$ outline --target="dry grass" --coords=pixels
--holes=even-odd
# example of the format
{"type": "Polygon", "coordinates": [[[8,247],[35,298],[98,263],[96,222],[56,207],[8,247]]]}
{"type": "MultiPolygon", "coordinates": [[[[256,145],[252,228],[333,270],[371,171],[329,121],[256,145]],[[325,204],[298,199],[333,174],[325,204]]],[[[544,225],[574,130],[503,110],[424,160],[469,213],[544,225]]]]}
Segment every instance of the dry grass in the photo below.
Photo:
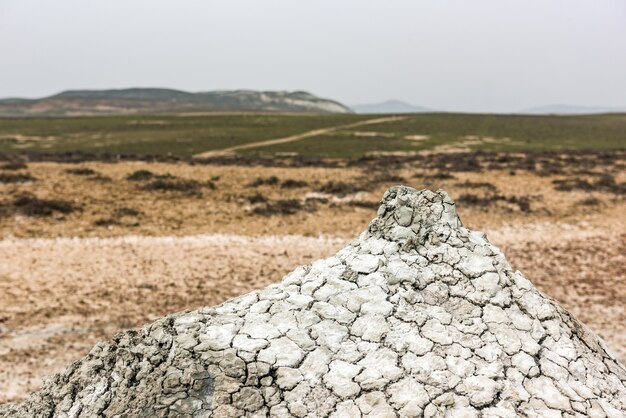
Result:
{"type": "MultiPolygon", "coordinates": [[[[82,209],[57,218],[38,218],[5,212],[0,218],[0,235],[4,237],[52,237],[65,236],[94,237],[121,236],[130,234],[154,236],[228,233],[246,235],[269,235],[298,234],[308,236],[327,234],[349,237],[355,234],[374,214],[376,204],[388,186],[400,183],[419,188],[445,188],[460,204],[460,211],[466,224],[486,228],[494,228],[507,223],[565,222],[574,223],[589,217],[616,217],[624,206],[623,196],[608,188],[590,191],[575,188],[564,191],[558,190],[565,175],[546,175],[518,170],[513,175],[507,171],[457,172],[449,179],[445,172],[408,166],[392,171],[367,169],[310,167],[298,168],[219,166],[134,162],[116,164],[91,163],[80,166],[55,163],[29,163],[29,174],[40,180],[35,182],[0,184],[0,206],[6,206],[22,195],[27,194],[41,200],[62,201],[82,209]],[[248,197],[259,193],[269,201],[297,201],[308,210],[278,211],[272,217],[255,210],[248,197]],[[134,222],[100,226],[97,220],[115,218],[115,211],[122,207],[142,212],[142,217],[134,222]],[[93,176],[78,176],[66,170],[92,170],[110,181],[94,181],[93,176]],[[151,173],[148,177],[138,179],[138,173],[151,173]],[[316,201],[315,209],[305,203],[312,200],[316,201]],[[593,205],[579,203],[592,201],[593,205]]],[[[625,176],[607,173],[618,186],[626,180],[625,176]]]]}

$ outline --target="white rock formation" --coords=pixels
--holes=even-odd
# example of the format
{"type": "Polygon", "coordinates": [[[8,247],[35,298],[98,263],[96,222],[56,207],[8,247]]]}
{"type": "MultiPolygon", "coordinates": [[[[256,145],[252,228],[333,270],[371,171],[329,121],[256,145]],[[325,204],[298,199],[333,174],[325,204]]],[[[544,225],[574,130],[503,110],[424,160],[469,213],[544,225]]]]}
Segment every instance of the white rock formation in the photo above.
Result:
{"type": "Polygon", "coordinates": [[[140,329],[118,335],[112,341],[96,345],[87,356],[47,382],[43,388],[23,403],[0,408],[1,417],[171,416],[176,417],[411,417],[415,416],[484,417],[626,417],[626,369],[613,358],[601,340],[517,272],[513,271],[500,251],[486,240],[485,235],[463,228],[456,214],[455,204],[444,192],[419,191],[397,186],[386,193],[378,214],[361,237],[332,257],[295,270],[279,284],[236,298],[216,307],[166,317],[140,329]]]}

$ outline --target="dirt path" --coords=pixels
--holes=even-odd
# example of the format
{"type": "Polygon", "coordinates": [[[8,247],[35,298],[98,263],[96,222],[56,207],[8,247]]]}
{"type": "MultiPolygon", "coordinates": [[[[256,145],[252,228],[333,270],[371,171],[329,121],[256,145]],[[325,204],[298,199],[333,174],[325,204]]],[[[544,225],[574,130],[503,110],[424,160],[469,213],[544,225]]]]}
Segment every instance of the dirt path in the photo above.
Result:
{"type": "Polygon", "coordinates": [[[207,158],[219,155],[228,154],[238,150],[263,147],[297,141],[303,139],[332,133],[342,129],[346,129],[375,124],[391,122],[402,120],[407,118],[400,116],[394,116],[390,117],[386,117],[378,118],[347,124],[326,128],[317,129],[281,138],[267,140],[239,145],[219,150],[212,150],[194,155],[194,158],[207,158]]]}

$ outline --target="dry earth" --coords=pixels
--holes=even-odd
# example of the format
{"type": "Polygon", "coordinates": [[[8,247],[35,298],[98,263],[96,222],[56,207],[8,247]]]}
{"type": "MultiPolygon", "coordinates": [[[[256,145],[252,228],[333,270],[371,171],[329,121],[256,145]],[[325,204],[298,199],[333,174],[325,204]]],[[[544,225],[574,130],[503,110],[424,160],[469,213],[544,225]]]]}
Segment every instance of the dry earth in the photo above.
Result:
{"type": "Polygon", "coordinates": [[[622,167],[597,167],[594,176],[575,174],[548,175],[520,170],[486,170],[478,172],[458,172],[441,179],[441,171],[411,165],[399,168],[378,166],[361,168],[220,166],[135,162],[93,164],[30,163],[27,168],[6,175],[29,175],[34,181],[4,183],[0,169],[0,237],[104,237],[134,235],[150,236],[211,234],[276,235],[292,234],[309,236],[328,235],[351,237],[372,219],[381,195],[390,185],[403,184],[416,188],[443,188],[456,199],[464,222],[472,228],[495,228],[509,224],[597,222],[608,216],[619,220],[623,215],[626,174],[622,167]],[[26,216],[23,208],[15,207],[15,202],[25,195],[45,200],[60,200],[76,208],[70,213],[55,211],[49,216],[26,216]],[[554,181],[588,181],[595,185],[595,177],[609,174],[617,185],[621,185],[622,194],[608,192],[599,186],[591,190],[558,191],[554,181]],[[153,174],[152,178],[129,180],[129,176],[147,171],[153,174]],[[92,169],[93,174],[71,174],[67,170],[92,169]]]}
{"type": "MultiPolygon", "coordinates": [[[[164,314],[213,304],[274,282],[296,266],[331,254],[363,229],[374,215],[376,202],[389,185],[400,182],[416,187],[443,187],[458,201],[460,218],[469,226],[486,231],[490,239],[504,250],[511,264],[602,336],[626,363],[626,224],[623,195],[605,190],[556,191],[554,182],[572,176],[545,175],[519,170],[513,175],[506,171],[461,172],[448,179],[435,179],[432,171],[406,166],[390,174],[384,171],[367,172],[356,168],[278,168],[197,166],[139,162],[118,164],[90,163],[78,167],[94,169],[97,174],[79,175],[66,172],[77,165],[35,162],[23,170],[38,180],[1,184],[0,241],[0,402],[19,400],[39,385],[43,376],[60,370],[85,354],[97,340],[109,337],[119,330],[137,326],[164,314]],[[68,201],[81,209],[66,214],[53,210],[50,216],[27,216],[15,201],[26,192],[40,199],[68,201]],[[145,186],[156,180],[129,181],[126,177],[139,170],[148,170],[158,175],[171,174],[165,181],[194,180],[203,186],[184,191],[145,190],[145,186]],[[210,180],[216,188],[204,186],[210,180]],[[291,179],[290,187],[280,187],[291,179]]],[[[617,183],[624,182],[623,173],[615,176],[617,183]]]]}

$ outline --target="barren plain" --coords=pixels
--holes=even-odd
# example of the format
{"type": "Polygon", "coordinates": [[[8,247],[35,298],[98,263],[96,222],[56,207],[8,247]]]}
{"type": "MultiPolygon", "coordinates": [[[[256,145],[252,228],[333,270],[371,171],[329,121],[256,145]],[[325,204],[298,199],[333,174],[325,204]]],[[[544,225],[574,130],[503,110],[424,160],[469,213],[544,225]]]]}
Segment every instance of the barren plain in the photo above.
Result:
{"type": "Polygon", "coordinates": [[[513,267],[520,270],[544,292],[553,297],[605,339],[621,360],[626,361],[626,284],[625,154],[616,150],[609,153],[582,153],[516,154],[477,153],[366,159],[357,164],[321,162],[303,165],[300,161],[252,166],[244,164],[132,161],[112,163],[95,161],[4,163],[0,176],[0,402],[19,400],[39,386],[45,376],[59,371],[88,352],[96,341],[110,337],[120,330],[135,327],[168,313],[211,305],[277,281],[296,266],[331,254],[361,232],[375,215],[377,204],[387,187],[401,183],[417,188],[444,188],[456,200],[460,217],[467,226],[485,231],[490,239],[503,249],[513,267]]]}

